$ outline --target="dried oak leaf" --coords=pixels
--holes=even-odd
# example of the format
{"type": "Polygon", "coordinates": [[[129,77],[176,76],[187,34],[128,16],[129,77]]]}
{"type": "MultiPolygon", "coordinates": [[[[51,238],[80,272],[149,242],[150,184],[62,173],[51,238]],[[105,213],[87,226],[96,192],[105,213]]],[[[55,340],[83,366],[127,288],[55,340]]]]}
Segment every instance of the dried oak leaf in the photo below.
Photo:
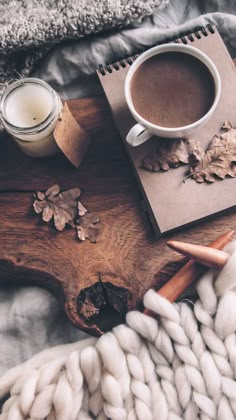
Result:
{"type": "Polygon", "coordinates": [[[213,183],[217,179],[223,179],[227,176],[236,177],[236,131],[227,120],[222,127],[226,132],[220,136],[215,136],[206,152],[202,150],[199,144],[192,149],[189,160],[190,166],[190,172],[189,176],[193,178],[196,182],[201,183],[205,181],[213,183]]]}
{"type": "Polygon", "coordinates": [[[79,216],[83,216],[87,213],[87,209],[83,206],[81,202],[78,202],[78,207],[77,205],[78,210],[78,214],[79,216]]]}
{"type": "Polygon", "coordinates": [[[115,285],[110,282],[102,282],[100,279],[99,282],[94,283],[93,285],[80,291],[77,300],[78,312],[86,321],[97,320],[98,317],[105,308],[113,308],[116,312],[124,315],[127,311],[129,306],[129,301],[131,297],[129,290],[119,286],[119,287],[115,285]]]}
{"type": "Polygon", "coordinates": [[[233,128],[231,123],[227,120],[223,123],[222,128],[223,129],[229,130],[233,128]]]}
{"type": "Polygon", "coordinates": [[[79,218],[74,225],[74,226],[77,230],[78,238],[82,241],[83,241],[87,238],[88,239],[93,243],[97,242],[98,237],[99,233],[99,229],[96,225],[99,221],[99,217],[93,213],[87,213],[83,215],[85,216],[79,218]]]}
{"type": "Polygon", "coordinates": [[[33,204],[33,207],[36,213],[42,213],[42,218],[45,222],[49,222],[53,217],[54,221],[54,224],[57,230],[62,231],[65,227],[66,224],[71,224],[78,213],[85,214],[87,210],[77,201],[82,191],[78,188],[74,188],[60,193],[60,185],[52,185],[45,193],[38,191],[35,195],[36,199],[33,204]]]}
{"type": "Polygon", "coordinates": [[[143,163],[143,168],[150,171],[155,172],[162,170],[166,171],[172,168],[177,168],[182,164],[186,164],[189,162],[189,158],[188,143],[186,139],[180,139],[176,140],[159,140],[157,145],[154,151],[150,153],[144,158],[143,163]]]}

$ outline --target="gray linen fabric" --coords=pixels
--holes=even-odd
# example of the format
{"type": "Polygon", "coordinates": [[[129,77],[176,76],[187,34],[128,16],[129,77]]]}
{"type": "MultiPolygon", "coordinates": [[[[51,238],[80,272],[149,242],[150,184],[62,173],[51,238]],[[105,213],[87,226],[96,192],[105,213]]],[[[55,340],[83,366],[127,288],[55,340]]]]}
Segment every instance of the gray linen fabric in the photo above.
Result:
{"type": "MultiPolygon", "coordinates": [[[[144,19],[142,23],[133,25],[132,28],[105,32],[76,41],[67,41],[59,45],[38,64],[33,74],[52,84],[64,98],[98,95],[101,90],[99,83],[95,75],[95,71],[99,63],[105,64],[170,38],[174,38],[179,34],[184,33],[210,22],[217,26],[231,54],[236,56],[236,2],[228,0],[210,0],[206,1],[188,0],[171,0],[169,4],[163,11],[157,10],[151,16],[144,19]]],[[[71,342],[80,338],[84,335],[67,321],[54,298],[49,293],[38,288],[15,288],[0,290],[0,374],[44,348],[62,343],[71,342]]]]}
{"type": "Polygon", "coordinates": [[[209,23],[216,25],[229,50],[232,55],[236,54],[236,39],[235,35],[236,25],[236,0],[210,0],[206,1],[198,0],[170,0],[169,5],[162,10],[155,13],[134,28],[99,34],[95,37],[91,37],[72,43],[66,43],[55,48],[53,52],[42,61],[40,65],[34,73],[36,75],[43,78],[54,86],[63,98],[75,98],[83,96],[92,96],[102,92],[96,77],[95,72],[99,64],[111,63],[118,59],[131,55],[139,51],[168,40],[176,38],[176,36],[189,32],[194,29],[205,25],[209,23]]]}

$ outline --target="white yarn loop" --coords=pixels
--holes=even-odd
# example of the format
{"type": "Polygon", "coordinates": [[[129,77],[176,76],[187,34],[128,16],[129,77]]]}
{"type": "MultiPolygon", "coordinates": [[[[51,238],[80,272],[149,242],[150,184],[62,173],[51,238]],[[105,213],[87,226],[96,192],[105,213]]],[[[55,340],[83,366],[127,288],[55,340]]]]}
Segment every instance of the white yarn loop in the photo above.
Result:
{"type": "Polygon", "coordinates": [[[236,253],[234,252],[214,284],[216,274],[210,270],[197,284],[199,299],[193,306],[183,302],[172,304],[151,289],[144,296],[144,305],[158,315],[155,319],[136,311],[128,312],[126,320],[127,324],[118,326],[98,339],[93,338],[69,345],[61,346],[44,351],[27,362],[7,372],[0,380],[0,398],[10,395],[3,404],[0,420],[85,420],[92,419],[103,420],[107,419],[118,420],[213,420],[232,420],[236,418],[236,292],[234,288],[236,284],[236,253]]]}

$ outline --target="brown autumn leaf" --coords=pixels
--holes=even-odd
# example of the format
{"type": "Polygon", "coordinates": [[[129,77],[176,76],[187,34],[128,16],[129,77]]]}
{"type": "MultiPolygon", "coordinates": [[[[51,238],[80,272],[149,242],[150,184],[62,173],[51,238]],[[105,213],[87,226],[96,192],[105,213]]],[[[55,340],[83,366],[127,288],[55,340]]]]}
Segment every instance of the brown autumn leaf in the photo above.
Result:
{"type": "Polygon", "coordinates": [[[201,183],[205,181],[212,183],[217,179],[223,179],[227,176],[232,177],[236,177],[236,130],[227,120],[222,127],[225,131],[222,135],[214,137],[209,147],[205,153],[199,144],[200,143],[195,143],[191,151],[189,159],[190,168],[188,177],[192,177],[196,182],[201,183]]]}
{"type": "Polygon", "coordinates": [[[86,213],[83,217],[79,217],[79,218],[74,225],[74,226],[77,230],[78,237],[82,242],[83,240],[88,239],[93,243],[97,242],[98,237],[99,233],[99,227],[98,229],[97,224],[99,221],[99,217],[93,213],[86,213]]]}
{"type": "Polygon", "coordinates": [[[228,130],[233,128],[231,123],[227,120],[223,123],[222,128],[223,129],[224,129],[228,130]]]}
{"type": "Polygon", "coordinates": [[[172,168],[176,168],[183,164],[187,164],[189,160],[188,141],[185,139],[181,139],[177,140],[158,140],[158,143],[154,150],[145,157],[143,161],[143,168],[150,171],[155,172],[162,170],[166,171],[172,168]]]}
{"type": "Polygon", "coordinates": [[[119,316],[123,319],[129,307],[129,301],[131,297],[129,290],[123,287],[115,285],[110,282],[104,282],[99,279],[99,281],[86,288],[82,289],[79,294],[77,298],[78,309],[79,313],[85,320],[90,321],[95,321],[98,316],[106,307],[113,308],[119,316]]]}
{"type": "Polygon", "coordinates": [[[78,207],[77,205],[78,210],[78,214],[79,216],[83,216],[87,213],[87,209],[83,206],[81,202],[78,201],[78,207]]]}
{"type": "Polygon", "coordinates": [[[99,221],[99,217],[92,213],[88,213],[87,209],[83,205],[78,199],[81,194],[81,190],[78,188],[73,188],[63,192],[60,191],[60,185],[54,185],[45,192],[37,191],[34,196],[36,198],[33,204],[33,208],[37,214],[42,214],[42,219],[46,222],[48,222],[54,218],[54,224],[57,230],[62,231],[66,225],[76,229],[78,237],[81,241],[88,239],[92,242],[97,242],[99,231],[98,227],[96,225],[99,221]]]}
{"type": "Polygon", "coordinates": [[[81,190],[78,188],[74,188],[60,193],[60,185],[53,185],[44,193],[39,191],[35,193],[36,199],[33,204],[35,212],[39,214],[42,213],[42,218],[45,222],[49,222],[52,218],[54,220],[54,224],[57,230],[61,231],[65,228],[66,224],[70,224],[73,220],[77,213],[78,199],[81,194],[81,190]]]}

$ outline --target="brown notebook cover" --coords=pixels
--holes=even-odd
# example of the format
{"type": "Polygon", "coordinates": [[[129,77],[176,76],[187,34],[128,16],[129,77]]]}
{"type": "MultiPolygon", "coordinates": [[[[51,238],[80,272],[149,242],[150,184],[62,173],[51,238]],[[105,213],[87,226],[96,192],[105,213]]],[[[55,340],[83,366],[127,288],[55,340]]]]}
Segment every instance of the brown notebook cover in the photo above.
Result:
{"type": "MultiPolygon", "coordinates": [[[[158,235],[203,219],[230,208],[236,206],[236,179],[228,178],[222,181],[217,180],[212,184],[203,183],[199,184],[190,178],[183,184],[183,179],[186,173],[186,165],[164,172],[152,173],[142,168],[142,160],[154,147],[154,143],[159,140],[154,137],[142,145],[135,148],[128,145],[125,139],[130,128],[136,123],[129,111],[124,96],[124,82],[127,72],[135,57],[131,57],[106,66],[101,66],[97,72],[112,111],[114,119],[128,152],[134,170],[142,190],[145,206],[155,230],[158,235]]],[[[214,115],[204,127],[197,130],[191,137],[197,139],[201,139],[202,144],[205,149],[215,134],[219,133],[221,127],[225,120],[229,120],[236,127],[236,72],[234,64],[217,30],[210,25],[206,27],[180,38],[176,42],[188,43],[201,50],[209,56],[215,64],[220,74],[222,85],[221,97],[214,115]]]]}

